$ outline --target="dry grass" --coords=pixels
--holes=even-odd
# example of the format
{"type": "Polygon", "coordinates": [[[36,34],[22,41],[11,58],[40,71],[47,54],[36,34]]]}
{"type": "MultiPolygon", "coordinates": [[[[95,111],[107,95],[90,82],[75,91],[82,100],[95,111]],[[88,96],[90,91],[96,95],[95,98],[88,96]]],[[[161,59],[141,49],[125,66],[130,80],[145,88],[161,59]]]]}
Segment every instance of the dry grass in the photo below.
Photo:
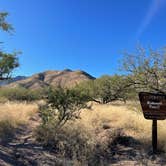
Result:
{"type": "Polygon", "coordinates": [[[35,104],[20,103],[16,103],[8,102],[4,104],[1,104],[0,107],[0,121],[5,120],[13,121],[16,124],[24,123],[28,122],[29,118],[34,114],[37,112],[38,108],[39,107],[35,104]]]}
{"type": "Polygon", "coordinates": [[[4,104],[0,104],[0,138],[1,140],[5,140],[13,136],[14,134],[15,129],[20,125],[28,123],[29,118],[34,114],[35,114],[38,109],[37,105],[35,104],[17,103],[8,102],[4,104]]]}
{"type": "MultiPolygon", "coordinates": [[[[125,104],[121,102],[112,103],[112,104],[102,105],[93,103],[91,110],[82,110],[80,117],[74,121],[69,121],[62,127],[60,131],[56,132],[55,130],[55,124],[51,123],[46,126],[40,126],[37,131],[36,135],[39,141],[43,142],[45,146],[48,145],[52,148],[56,149],[58,155],[65,160],[69,160],[75,165],[108,165],[113,153],[113,149],[116,145],[117,141],[123,141],[128,147],[133,146],[133,152],[138,144],[140,150],[137,151],[138,153],[142,151],[147,152],[149,152],[151,145],[151,120],[145,120],[141,111],[140,112],[140,107],[138,102],[128,102],[125,106],[125,104]]],[[[158,124],[159,149],[166,152],[166,131],[165,129],[166,121],[160,121],[158,124]]],[[[146,157],[141,155],[138,162],[149,161],[146,157]]],[[[126,154],[127,156],[131,154],[126,154]]]]}
{"type": "MultiPolygon", "coordinates": [[[[77,125],[81,126],[90,133],[95,135],[97,129],[99,131],[106,127],[108,128],[123,129],[126,135],[131,136],[136,139],[143,143],[143,144],[147,146],[151,146],[151,131],[152,121],[150,120],[146,120],[143,116],[142,112],[140,112],[140,110],[139,103],[132,102],[128,102],[126,105],[123,103],[117,103],[119,102],[108,105],[105,105],[93,104],[92,110],[84,110],[81,115],[81,119],[76,121],[75,123],[76,127],[77,125]]],[[[158,121],[158,136],[159,148],[162,150],[166,151],[166,132],[165,128],[166,124],[166,121],[158,121]]]]}
{"type": "MultiPolygon", "coordinates": [[[[126,141],[130,136],[133,140],[137,140],[143,144],[143,147],[140,143],[141,148],[151,147],[151,121],[145,119],[140,111],[139,103],[135,102],[129,102],[125,105],[124,103],[120,102],[116,102],[111,104],[103,105],[92,103],[92,110],[82,110],[80,115],[80,119],[76,119],[75,121],[68,121],[64,127],[58,133],[54,130],[56,125],[52,123],[47,126],[39,126],[36,131],[36,137],[42,142],[46,145],[50,145],[56,149],[57,156],[65,161],[71,162],[71,165],[108,165],[112,156],[112,147],[114,147],[114,144],[117,139],[122,139],[126,141]],[[128,135],[129,137],[123,137],[128,135]]],[[[18,127],[23,124],[27,124],[29,120],[38,110],[38,104],[40,105],[41,103],[36,104],[18,103],[8,102],[4,104],[0,104],[0,141],[7,140],[7,138],[11,138],[18,127]]],[[[158,121],[158,140],[160,149],[166,151],[166,131],[165,129],[166,121],[158,121]]]]}

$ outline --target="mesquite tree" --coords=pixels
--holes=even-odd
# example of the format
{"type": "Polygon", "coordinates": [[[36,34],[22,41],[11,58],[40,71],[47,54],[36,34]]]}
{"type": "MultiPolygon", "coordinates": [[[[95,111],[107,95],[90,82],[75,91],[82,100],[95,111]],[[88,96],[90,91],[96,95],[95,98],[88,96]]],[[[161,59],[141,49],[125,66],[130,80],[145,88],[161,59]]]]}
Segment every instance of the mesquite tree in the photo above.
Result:
{"type": "MultiPolygon", "coordinates": [[[[13,70],[19,66],[18,57],[17,58],[17,53],[6,53],[0,50],[0,80],[9,79],[11,76],[13,70]]],[[[0,28],[1,30],[9,33],[13,31],[13,28],[11,24],[9,24],[6,20],[7,15],[8,17],[8,13],[4,12],[0,12],[0,28]]]]}
{"type": "Polygon", "coordinates": [[[123,65],[123,69],[125,69],[129,75],[129,82],[139,91],[157,92],[160,93],[166,93],[166,50],[165,48],[159,51],[154,50],[150,49],[147,50],[141,47],[138,47],[135,53],[126,53],[124,54],[123,65]]]}
{"type": "Polygon", "coordinates": [[[80,92],[74,89],[67,89],[60,87],[55,88],[57,89],[50,88],[46,102],[46,105],[42,106],[40,110],[40,113],[42,120],[44,126],[52,124],[54,124],[55,128],[58,129],[62,127],[68,120],[72,120],[78,118],[79,118],[80,110],[84,108],[89,108],[87,105],[88,99],[85,95],[81,94],[80,93],[80,92]]]}

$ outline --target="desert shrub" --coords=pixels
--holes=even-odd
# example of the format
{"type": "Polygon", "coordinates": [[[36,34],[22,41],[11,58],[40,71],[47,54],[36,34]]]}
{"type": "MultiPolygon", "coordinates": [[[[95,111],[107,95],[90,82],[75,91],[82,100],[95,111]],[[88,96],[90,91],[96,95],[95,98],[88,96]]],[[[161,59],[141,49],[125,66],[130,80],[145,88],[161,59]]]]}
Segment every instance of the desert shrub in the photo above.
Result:
{"type": "MultiPolygon", "coordinates": [[[[64,122],[60,123],[59,120],[61,120],[61,114],[58,112],[64,102],[67,109],[69,105],[69,108],[76,108],[72,102],[77,103],[69,98],[73,98],[73,93],[79,95],[74,90],[69,91],[64,89],[57,89],[52,91],[48,97],[47,103],[50,107],[46,109],[41,111],[42,120],[42,124],[37,128],[35,132],[37,141],[38,141],[48,148],[56,153],[59,158],[62,158],[67,161],[71,161],[72,165],[87,165],[91,166],[92,165],[104,165],[108,164],[113,152],[111,149],[113,145],[111,144],[119,137],[123,134],[120,129],[112,128],[108,122],[110,122],[109,116],[102,117],[101,115],[95,114],[90,110],[84,110],[79,114],[81,118],[76,118],[77,110],[72,118],[67,120],[64,124],[64,122]],[[68,98],[64,101],[64,100],[64,96],[68,98]],[[54,105],[50,104],[57,103],[54,105]],[[91,114],[93,116],[88,116],[91,114]],[[68,103],[70,100],[70,104],[68,103]]],[[[73,110],[71,111],[72,115],[73,115],[73,110]]]]}
{"type": "Polygon", "coordinates": [[[126,76],[116,75],[111,76],[105,75],[95,80],[87,81],[80,84],[75,87],[80,90],[80,93],[83,93],[87,95],[91,101],[93,101],[104,104],[118,100],[126,101],[128,99],[135,98],[136,94],[135,90],[133,89],[128,81],[128,79],[126,76]]]}
{"type": "Polygon", "coordinates": [[[107,130],[103,129],[99,132],[95,132],[97,131],[99,126],[98,125],[91,130],[91,126],[90,125],[88,130],[83,124],[79,123],[79,119],[78,118],[78,123],[74,121],[67,122],[61,129],[57,132],[55,125],[53,123],[48,125],[40,125],[36,131],[36,135],[37,141],[41,142],[45,146],[56,153],[58,157],[62,158],[73,163],[72,165],[87,165],[92,166],[94,165],[99,166],[103,166],[108,164],[112,156],[112,143],[120,137],[122,133],[120,130],[109,129],[107,130]]]}
{"type": "MultiPolygon", "coordinates": [[[[135,154],[135,148],[140,148],[140,153],[149,152],[151,145],[151,121],[145,120],[142,114],[136,106],[136,103],[131,102],[127,102],[125,106],[123,102],[116,102],[118,103],[103,105],[104,104],[93,103],[91,110],[83,110],[80,115],[80,118],[73,121],[68,121],[57,133],[54,123],[50,123],[46,125],[41,125],[37,128],[36,132],[36,136],[37,140],[54,151],[56,156],[63,160],[65,164],[62,163],[61,165],[69,165],[65,163],[71,162],[69,164],[75,166],[80,165],[99,166],[110,165],[113,160],[117,158],[117,146],[120,145],[127,147],[133,148],[133,153],[127,153],[128,157],[133,157],[133,155],[137,155],[134,158],[138,157],[140,163],[140,158],[146,159],[147,156],[140,156],[135,154]]],[[[166,140],[165,121],[158,122],[158,126],[159,142],[159,150],[166,151],[166,140]]]]}
{"type": "Polygon", "coordinates": [[[56,151],[61,157],[68,158],[74,160],[85,160],[83,159],[87,158],[87,154],[91,155],[90,154],[92,151],[93,146],[88,142],[90,138],[89,137],[90,135],[88,136],[89,133],[83,132],[77,128],[74,127],[73,129],[66,127],[63,126],[58,132],[55,131],[57,131],[55,126],[54,124],[50,124],[46,126],[40,126],[37,131],[37,139],[38,141],[43,143],[43,145],[48,147],[56,151]]]}
{"type": "Polygon", "coordinates": [[[10,101],[26,101],[30,102],[32,101],[41,99],[41,95],[42,96],[39,91],[34,91],[23,88],[1,88],[0,92],[0,96],[1,98],[5,98],[10,101]]]}
{"type": "Polygon", "coordinates": [[[60,87],[59,87],[55,89],[50,88],[50,90],[48,94],[46,105],[42,106],[40,110],[40,114],[42,119],[42,124],[45,125],[52,123],[56,126],[57,129],[64,125],[68,120],[72,120],[78,118],[79,118],[80,110],[84,108],[88,108],[87,103],[88,100],[87,100],[86,96],[83,95],[79,93],[80,92],[74,89],[64,89],[60,87]]]}

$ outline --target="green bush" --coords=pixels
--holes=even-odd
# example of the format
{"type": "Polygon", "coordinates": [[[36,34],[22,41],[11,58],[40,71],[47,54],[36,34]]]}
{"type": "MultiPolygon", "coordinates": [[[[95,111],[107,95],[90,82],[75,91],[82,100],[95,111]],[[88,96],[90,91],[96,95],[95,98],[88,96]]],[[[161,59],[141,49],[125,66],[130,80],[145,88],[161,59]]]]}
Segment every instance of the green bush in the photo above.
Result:
{"type": "Polygon", "coordinates": [[[83,94],[79,93],[80,92],[75,89],[64,89],[60,87],[59,87],[55,89],[50,88],[47,98],[46,105],[42,106],[40,109],[40,115],[42,119],[42,124],[37,128],[36,133],[36,139],[44,145],[52,148],[57,151],[60,155],[64,154],[63,158],[64,157],[70,158],[71,160],[81,158],[86,155],[85,153],[85,149],[89,151],[89,147],[88,142],[84,136],[83,136],[81,131],[77,130],[76,130],[71,133],[64,129],[65,124],[70,121],[79,118],[80,113],[81,109],[85,108],[89,108],[87,105],[88,98],[83,94]]]}
{"type": "Polygon", "coordinates": [[[3,99],[5,98],[10,101],[26,101],[30,102],[32,101],[41,99],[42,97],[41,93],[38,91],[34,91],[23,88],[1,88],[0,91],[0,98],[4,98],[3,99]]]}
{"type": "Polygon", "coordinates": [[[54,125],[58,128],[59,128],[65,124],[68,120],[71,120],[79,117],[80,111],[80,110],[84,108],[88,108],[87,105],[88,97],[83,94],[82,94],[78,91],[74,89],[64,89],[60,87],[59,87],[55,89],[50,88],[47,99],[46,104],[40,108],[40,113],[42,120],[42,124],[45,125],[49,124],[50,123],[54,123],[54,125]]]}
{"type": "Polygon", "coordinates": [[[82,93],[88,96],[89,98],[89,100],[104,104],[117,100],[119,100],[126,101],[126,100],[134,97],[135,99],[136,94],[135,90],[132,88],[128,80],[128,77],[126,76],[115,75],[111,76],[105,75],[95,80],[89,81],[84,82],[76,86],[76,90],[77,89],[82,93]]]}

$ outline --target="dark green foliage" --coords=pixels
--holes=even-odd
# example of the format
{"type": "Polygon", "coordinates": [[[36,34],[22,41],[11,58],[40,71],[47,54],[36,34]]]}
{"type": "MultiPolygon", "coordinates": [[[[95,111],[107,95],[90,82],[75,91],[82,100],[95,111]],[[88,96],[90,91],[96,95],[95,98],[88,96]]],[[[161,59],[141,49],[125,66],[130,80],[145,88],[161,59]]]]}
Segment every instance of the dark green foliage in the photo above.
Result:
{"type": "Polygon", "coordinates": [[[72,120],[79,117],[80,110],[84,108],[87,108],[87,103],[88,99],[86,95],[82,94],[78,91],[74,89],[64,89],[60,87],[59,87],[55,89],[50,88],[49,92],[48,93],[47,104],[41,108],[41,115],[43,123],[43,125],[46,125],[50,123],[54,123],[54,125],[58,128],[59,128],[65,124],[68,120],[72,120]]]}
{"type": "Polygon", "coordinates": [[[91,101],[101,102],[96,99],[98,92],[98,91],[95,80],[88,80],[90,81],[85,81],[79,84],[75,87],[76,90],[80,92],[80,94],[82,94],[86,95],[90,102],[91,101]]]}
{"type": "MultiPolygon", "coordinates": [[[[11,54],[0,51],[0,80],[9,79],[7,78],[11,77],[11,75],[12,71],[19,66],[17,55],[17,53],[11,53],[11,54]]],[[[0,12],[0,29],[7,32],[11,32],[13,29],[11,25],[12,24],[9,24],[6,20],[7,15],[8,17],[8,13],[4,12],[0,12]]]]}
{"type": "Polygon", "coordinates": [[[9,24],[6,20],[7,15],[8,17],[8,13],[6,12],[0,12],[0,28],[4,31],[9,32],[13,31],[13,28],[11,24],[9,24]]]}
{"type": "Polygon", "coordinates": [[[113,76],[108,76],[106,75],[92,81],[88,81],[81,84],[76,87],[76,88],[80,90],[80,93],[82,93],[86,94],[89,98],[89,100],[104,104],[117,100],[121,100],[125,101],[128,97],[128,94],[131,88],[127,78],[128,77],[115,75],[113,76]]]}
{"type": "Polygon", "coordinates": [[[0,80],[7,79],[11,77],[11,74],[13,70],[19,66],[18,58],[16,53],[12,54],[11,54],[0,52],[0,80]]]}
{"type": "Polygon", "coordinates": [[[98,87],[98,96],[102,102],[102,103],[106,103],[116,100],[121,100],[119,99],[125,100],[126,98],[126,94],[125,96],[126,88],[128,88],[124,86],[127,86],[125,82],[125,78],[122,76],[114,75],[116,76],[103,76],[100,78],[96,80],[98,87]]]}

